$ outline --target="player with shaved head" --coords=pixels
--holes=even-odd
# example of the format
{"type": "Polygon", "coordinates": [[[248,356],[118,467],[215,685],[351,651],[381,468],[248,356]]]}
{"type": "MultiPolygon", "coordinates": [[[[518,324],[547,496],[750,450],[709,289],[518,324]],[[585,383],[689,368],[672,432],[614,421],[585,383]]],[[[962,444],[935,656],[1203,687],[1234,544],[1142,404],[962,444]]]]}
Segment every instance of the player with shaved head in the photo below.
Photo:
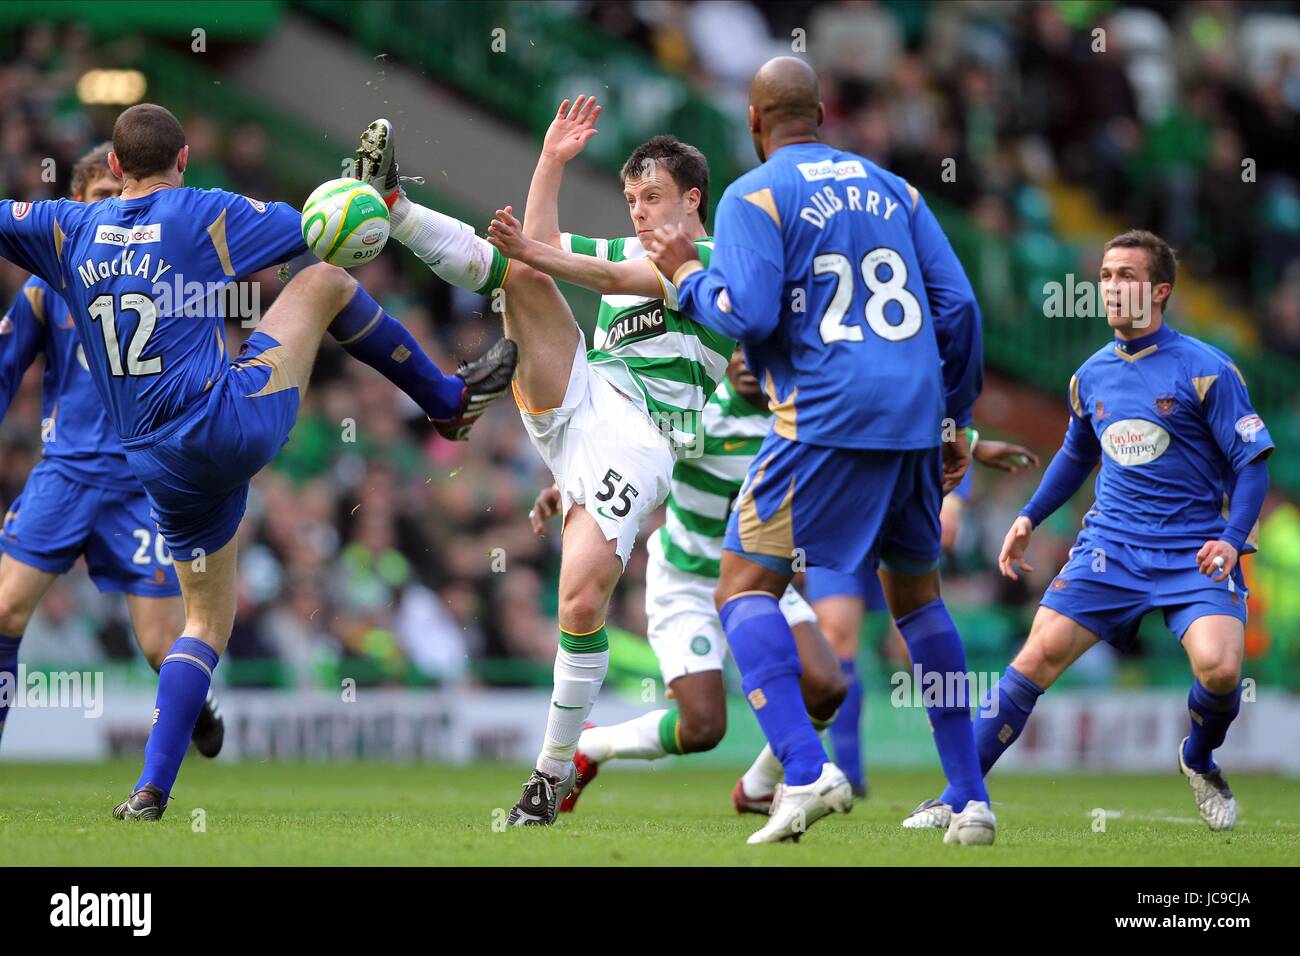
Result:
{"type": "MultiPolygon", "coordinates": [[[[776,421],[752,464],[727,528],[716,600],[749,703],[786,772],[768,823],[749,838],[751,844],[796,839],[817,819],[852,806],[851,781],[827,758],[799,697],[800,668],[794,641],[778,602],[793,574],[792,558],[847,574],[878,559],[890,608],[916,667],[945,679],[966,673],[964,649],[939,593],[940,509],[944,492],[958,485],[970,461],[966,430],[983,379],[979,310],[969,283],[939,224],[915,188],[864,157],[831,148],[817,139],[824,116],[816,73],[802,60],[783,56],[765,63],[751,83],[748,123],[761,165],[730,184],[718,205],[714,253],[707,269],[680,233],[660,229],[650,242],[651,258],[674,281],[683,310],[705,326],[741,341],[748,363],[763,384],[776,421]]],[[[981,778],[967,700],[946,699],[927,709],[939,754],[958,807],[945,840],[965,844],[992,843],[995,823],[981,778]]]]}

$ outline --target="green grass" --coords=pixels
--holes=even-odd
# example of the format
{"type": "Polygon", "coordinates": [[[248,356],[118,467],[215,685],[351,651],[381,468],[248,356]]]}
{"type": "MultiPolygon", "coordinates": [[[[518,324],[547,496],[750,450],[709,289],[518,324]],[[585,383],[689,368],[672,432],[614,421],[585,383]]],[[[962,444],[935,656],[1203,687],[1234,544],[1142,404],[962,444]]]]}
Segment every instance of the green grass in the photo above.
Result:
{"type": "Polygon", "coordinates": [[[140,865],[659,865],[1295,865],[1300,862],[1300,817],[1293,780],[1239,774],[1231,779],[1239,801],[1238,830],[1214,835],[1198,821],[1189,786],[1176,775],[995,776],[992,783],[1000,830],[993,848],[945,847],[937,831],[902,831],[898,822],[919,800],[940,790],[937,774],[922,772],[877,773],[870,798],[849,814],[820,821],[799,844],[749,848],[743,840],[762,823],[758,817],[733,814],[728,796],[737,774],[680,761],[648,771],[608,767],[584,796],[577,811],[552,829],[494,830],[494,808],[508,809],[522,786],[525,769],[507,765],[461,767],[364,765],[210,764],[191,757],[167,814],[159,824],[115,822],[109,814],[135,776],[137,764],[57,765],[7,764],[0,767],[0,860],[11,865],[135,866],[140,865]],[[1107,810],[1106,832],[1093,832],[1094,807],[1107,810]],[[206,832],[193,832],[191,811],[206,810],[206,832]]]}

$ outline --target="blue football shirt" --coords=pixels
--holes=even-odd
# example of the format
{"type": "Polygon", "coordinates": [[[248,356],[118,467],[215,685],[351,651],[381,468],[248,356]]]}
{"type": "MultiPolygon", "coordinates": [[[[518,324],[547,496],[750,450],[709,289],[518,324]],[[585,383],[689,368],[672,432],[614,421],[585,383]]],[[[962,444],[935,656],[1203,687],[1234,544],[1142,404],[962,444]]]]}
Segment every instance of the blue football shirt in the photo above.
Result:
{"type": "Polygon", "coordinates": [[[708,269],[684,276],[678,289],[681,306],[701,323],[742,342],[748,363],[768,390],[777,434],[797,442],[835,447],[889,450],[929,449],[941,444],[945,416],[964,428],[982,383],[982,352],[979,311],[969,281],[933,215],[915,189],[900,178],[860,156],[817,143],[787,145],[730,185],[718,205],[714,250],[708,269]]]}
{"type": "Polygon", "coordinates": [[[108,199],[89,205],[64,199],[31,203],[0,200],[0,254],[48,282],[69,307],[91,372],[118,436],[124,441],[145,437],[192,405],[228,367],[222,306],[226,287],[238,278],[290,259],[305,251],[298,211],[283,203],[266,203],[221,190],[166,188],[135,199],[108,199]]]}
{"type": "Polygon", "coordinates": [[[90,374],[89,365],[68,306],[44,280],[32,276],[26,283],[0,322],[0,419],[6,413],[28,368],[40,353],[45,356],[41,398],[43,455],[71,477],[96,486],[120,490],[137,490],[141,487],[127,465],[124,450],[90,374]]]}
{"type": "Polygon", "coordinates": [[[1228,522],[1228,506],[1239,470],[1275,447],[1264,424],[1252,406],[1244,379],[1227,354],[1163,324],[1157,332],[1126,343],[1114,342],[1097,351],[1076,372],[1069,385],[1070,417],[1062,452],[1085,464],[1102,463],[1095,484],[1095,503],[1084,518],[1084,526],[1114,540],[1145,547],[1196,548],[1221,536],[1228,522]]]}

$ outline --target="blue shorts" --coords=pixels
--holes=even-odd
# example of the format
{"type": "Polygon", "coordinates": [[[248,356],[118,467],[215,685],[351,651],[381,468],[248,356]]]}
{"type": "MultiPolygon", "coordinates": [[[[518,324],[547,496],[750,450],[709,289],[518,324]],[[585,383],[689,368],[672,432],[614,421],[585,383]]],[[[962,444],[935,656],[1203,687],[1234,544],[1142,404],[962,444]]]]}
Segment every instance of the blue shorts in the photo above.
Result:
{"type": "Polygon", "coordinates": [[[943,498],[941,448],[904,451],[846,449],[800,444],[769,431],[752,464],[727,527],[724,547],[771,569],[789,573],[794,556],[801,555],[808,567],[826,567],[849,575],[878,562],[899,573],[920,574],[937,567],[940,556],[940,511],[943,498]]]}
{"type": "Polygon", "coordinates": [[[177,559],[189,560],[216,552],[234,537],[245,510],[250,479],[273,459],[286,442],[296,419],[300,392],[283,361],[283,346],[265,333],[256,332],[246,341],[237,358],[198,401],[157,431],[141,439],[124,442],[129,465],[149,494],[159,529],[177,559]]]}
{"type": "Polygon", "coordinates": [[[1225,615],[1247,622],[1246,600],[1248,593],[1239,563],[1227,580],[1217,583],[1199,571],[1196,556],[1199,549],[1154,549],[1118,543],[1087,531],[1080,534],[1064,567],[1046,591],[1040,603],[1075,621],[1122,652],[1134,642],[1142,617],[1150,611],[1162,609],[1167,627],[1181,640],[1188,627],[1200,616],[1225,615]]]}
{"type": "Polygon", "coordinates": [[[172,597],[181,593],[170,555],[150,516],[150,505],[143,489],[115,490],[91,485],[68,476],[51,460],[40,462],[32,471],[21,494],[16,498],[4,520],[3,549],[11,558],[41,571],[58,575],[66,573],[83,553],[91,579],[100,591],[151,597],[172,597]]]}
{"type": "Polygon", "coordinates": [[[886,601],[876,565],[864,563],[853,574],[847,574],[824,567],[808,567],[805,575],[804,594],[809,602],[815,603],[827,597],[842,596],[857,598],[863,601],[866,612],[888,611],[888,605],[886,601]]]}

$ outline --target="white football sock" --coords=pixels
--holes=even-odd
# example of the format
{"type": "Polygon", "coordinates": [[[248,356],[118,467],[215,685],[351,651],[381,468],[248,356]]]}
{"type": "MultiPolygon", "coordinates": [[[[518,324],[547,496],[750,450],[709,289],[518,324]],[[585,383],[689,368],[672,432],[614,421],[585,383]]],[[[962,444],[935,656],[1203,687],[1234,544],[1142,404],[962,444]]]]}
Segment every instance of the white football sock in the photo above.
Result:
{"type": "Polygon", "coordinates": [[[770,745],[765,746],[751,766],[742,777],[742,786],[746,795],[752,798],[766,796],[773,793],[777,784],[782,781],[784,773],[782,765],[775,755],[770,745]]]}
{"type": "MultiPolygon", "coordinates": [[[[742,784],[745,794],[750,797],[759,797],[768,795],[773,793],[777,784],[784,779],[784,769],[768,743],[742,777],[742,784]]],[[[829,734],[829,729],[819,731],[818,735],[824,746],[829,734]]]]}
{"type": "Polygon", "coordinates": [[[608,649],[593,653],[575,653],[560,647],[557,651],[554,669],[554,687],[543,747],[535,765],[537,770],[562,779],[567,775],[585,722],[590,712],[608,669],[609,654],[608,649]]]}
{"type": "Polygon", "coordinates": [[[578,747],[587,756],[598,763],[617,758],[654,760],[666,756],[667,752],[661,742],[659,729],[667,710],[657,710],[619,724],[589,728],[582,732],[578,747]]]}
{"type": "Polygon", "coordinates": [[[431,268],[438,276],[448,283],[470,291],[479,291],[489,279],[496,251],[486,240],[476,235],[474,229],[465,223],[413,202],[401,195],[390,209],[391,237],[406,246],[431,268]]]}

